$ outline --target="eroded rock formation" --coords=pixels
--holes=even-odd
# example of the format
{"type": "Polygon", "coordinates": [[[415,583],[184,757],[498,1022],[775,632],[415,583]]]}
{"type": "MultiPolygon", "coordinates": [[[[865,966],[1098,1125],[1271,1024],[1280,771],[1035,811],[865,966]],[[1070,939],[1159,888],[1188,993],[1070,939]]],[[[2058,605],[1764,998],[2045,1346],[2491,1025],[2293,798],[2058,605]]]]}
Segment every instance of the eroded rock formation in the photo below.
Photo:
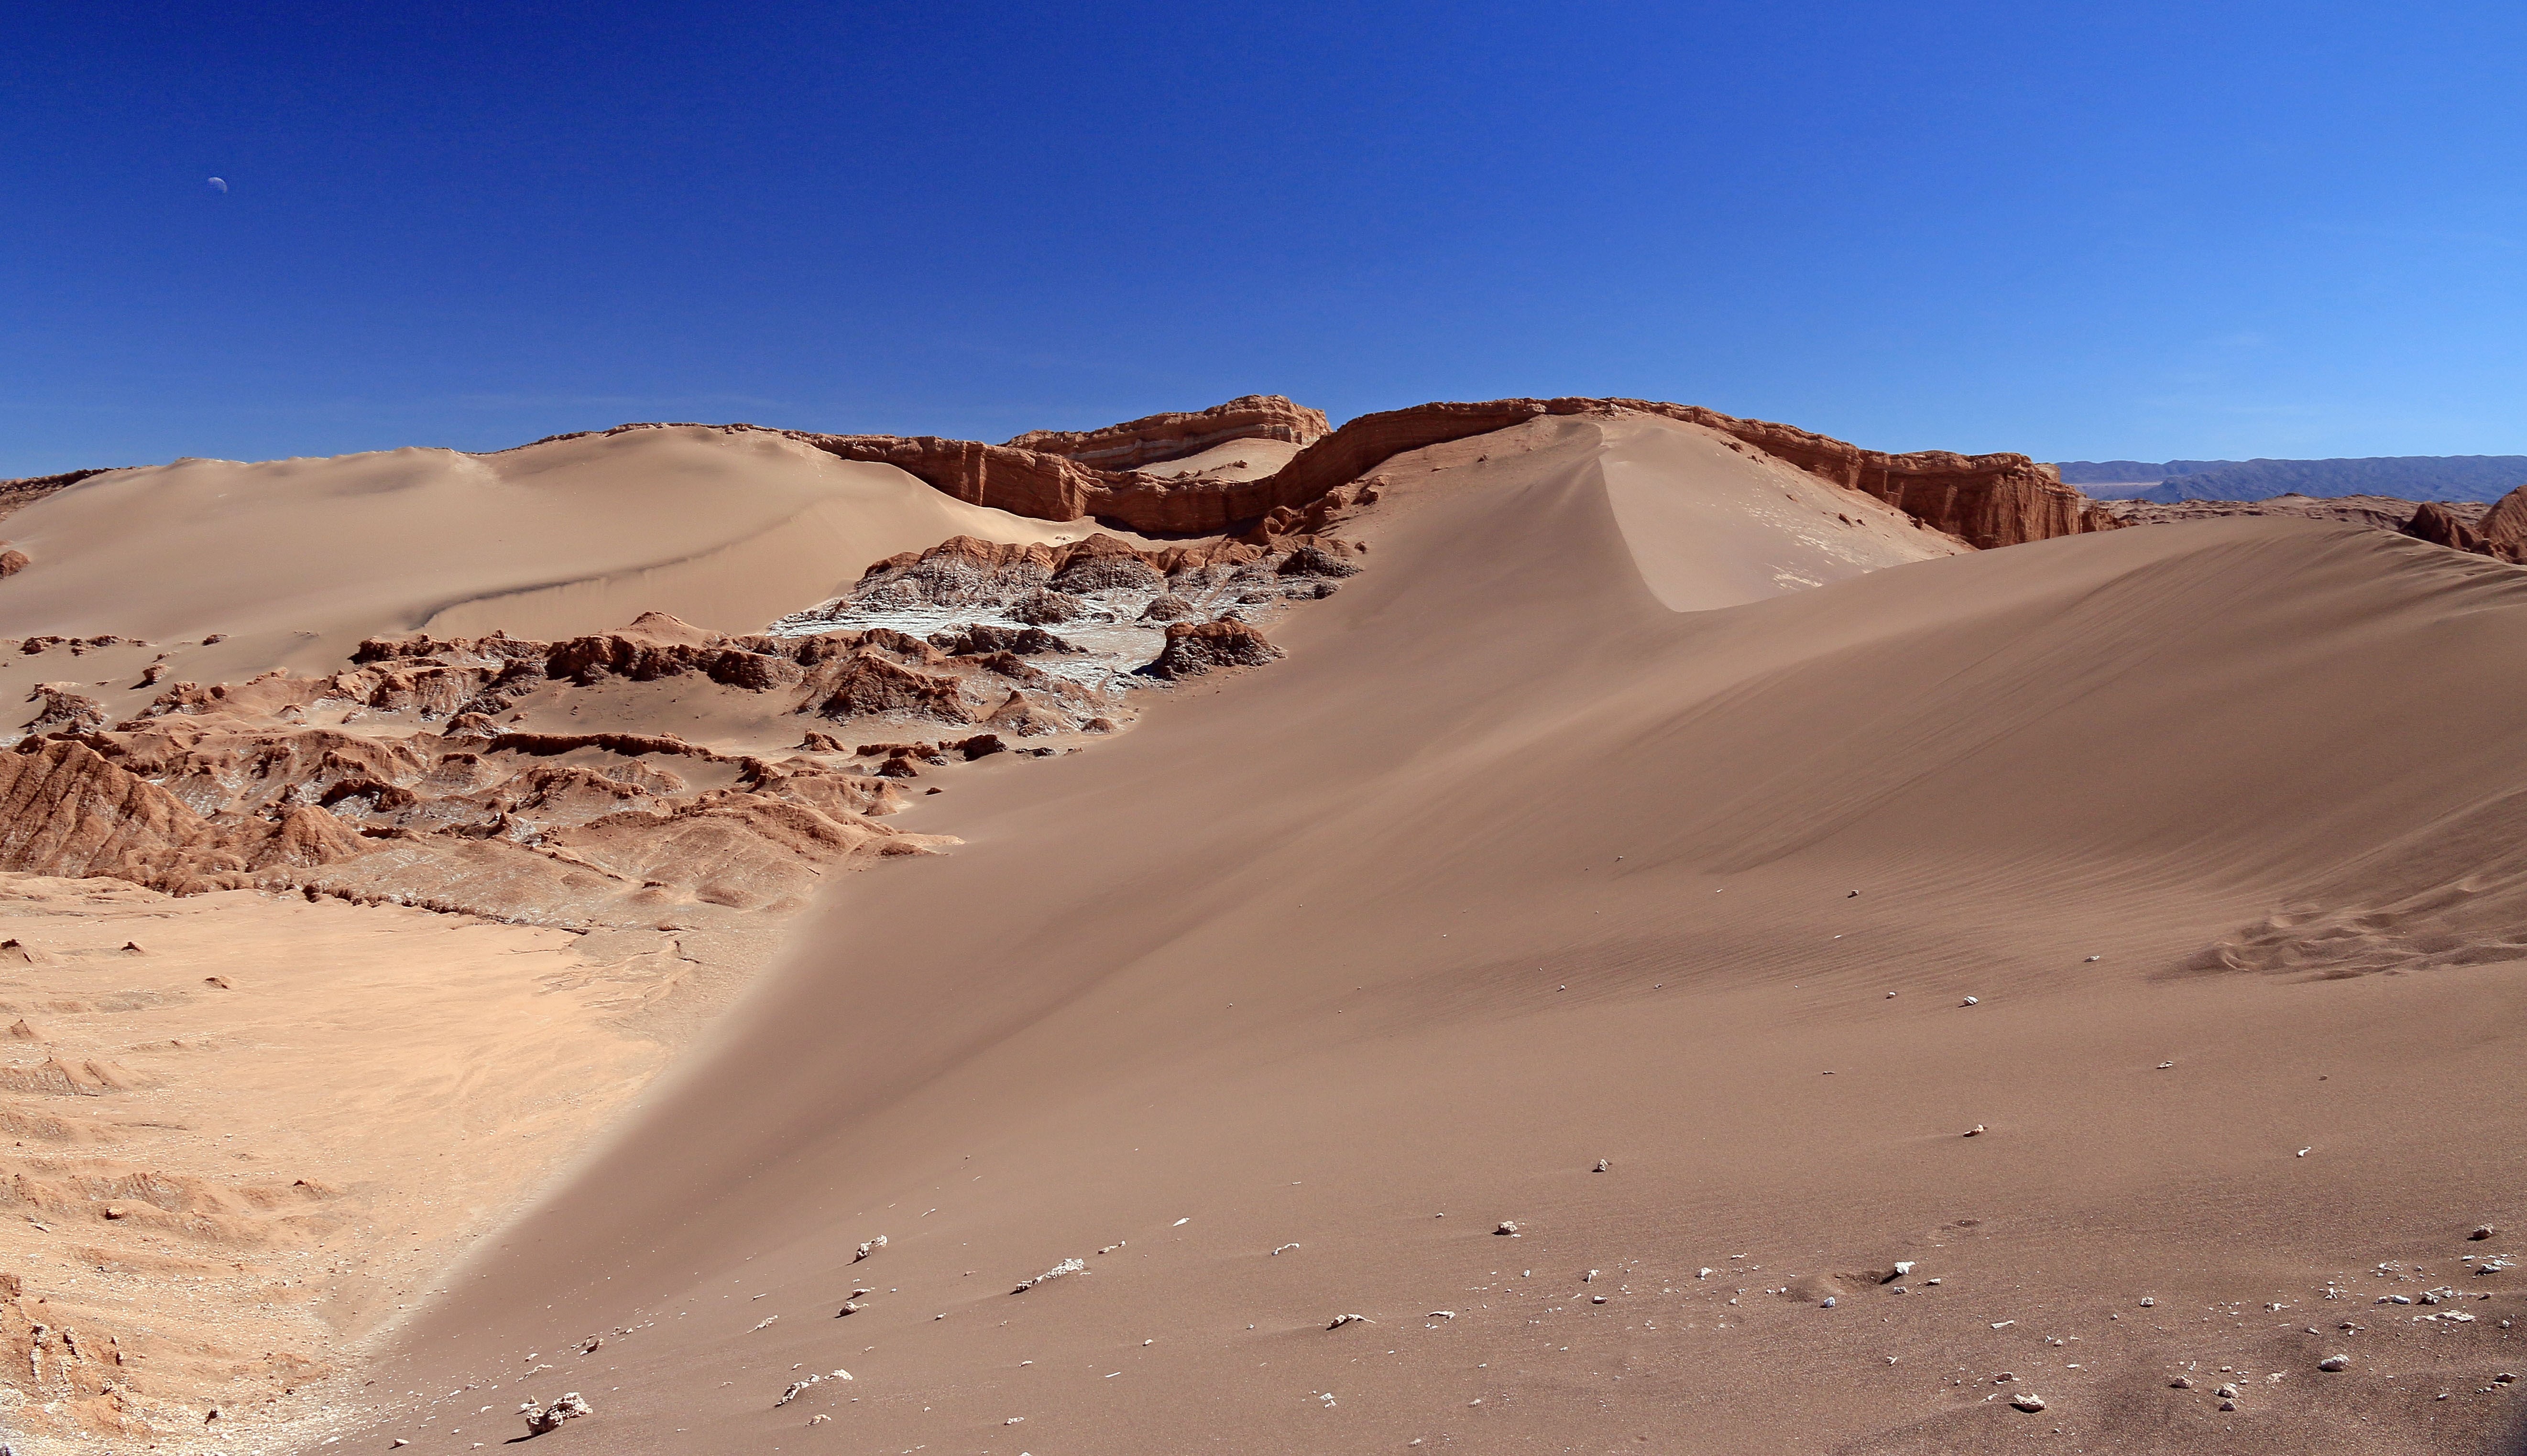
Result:
{"type": "Polygon", "coordinates": [[[1078,458],[1032,449],[928,437],[799,435],[842,458],[891,463],[961,500],[1048,520],[1100,519],[1148,534],[1245,533],[1278,517],[1286,529],[1310,529],[1293,519],[1400,453],[1498,430],[1546,415],[1649,413],[1719,430],[1776,458],[1904,510],[1925,525],[1984,548],[2111,528],[2121,524],[2044,467],[2014,452],[1971,456],[1939,451],[1887,454],[1775,423],[1740,419],[1698,407],[1629,399],[1564,398],[1434,403],[1360,417],[1310,444],[1273,475],[1253,480],[1172,477],[1094,468],[1078,458]]]}
{"type": "Polygon", "coordinates": [[[2527,486],[2522,486],[2504,495],[2484,514],[2476,527],[2482,540],[2485,553],[2513,564],[2527,564],[2527,486]]]}
{"type": "Polygon", "coordinates": [[[1160,657],[1145,670],[1150,676],[1170,679],[1201,676],[1217,668],[1262,666],[1284,655],[1249,623],[1230,619],[1199,624],[1178,622],[1167,627],[1165,645],[1160,657]]]}
{"type": "Polygon", "coordinates": [[[2491,555],[2484,537],[2471,526],[2436,502],[2422,502],[2401,530],[2404,534],[2452,549],[2479,554],[2491,555]]]}
{"type": "Polygon", "coordinates": [[[1007,447],[1064,457],[1101,470],[1121,472],[1197,454],[1213,446],[1240,439],[1270,439],[1305,445],[1330,432],[1330,424],[1320,411],[1304,407],[1279,395],[1247,395],[1199,412],[1160,414],[1085,431],[1034,430],[1005,441],[1007,447]]]}

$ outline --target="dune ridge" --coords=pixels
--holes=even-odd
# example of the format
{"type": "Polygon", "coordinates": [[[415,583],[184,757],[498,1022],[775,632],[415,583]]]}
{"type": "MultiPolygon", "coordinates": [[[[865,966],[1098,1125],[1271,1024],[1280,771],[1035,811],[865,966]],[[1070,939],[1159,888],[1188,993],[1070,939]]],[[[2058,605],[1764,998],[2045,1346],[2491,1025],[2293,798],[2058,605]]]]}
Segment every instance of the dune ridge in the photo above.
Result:
{"type": "MultiPolygon", "coordinates": [[[[1614,499],[1657,422],[1562,415],[1414,457],[1354,531],[1376,566],[1280,632],[1286,661],[1167,706],[1127,738],[967,799],[961,850],[910,877],[839,885],[800,950],[579,1177],[461,1267],[456,1292],[405,1330],[387,1381],[412,1393],[361,1433],[424,1432],[533,1350],[610,1330],[556,1381],[604,1389],[603,1439],[620,1450],[749,1450],[834,1431],[878,1446],[1003,1441],[1018,1417],[1029,1448],[1171,1451],[1232,1431],[1243,1450],[1618,1446],[1892,1452],[2008,1451],[2057,1431],[2093,1450],[2485,1451],[2507,1431],[2517,1107],[2503,1087],[2523,1001],[2498,921],[2401,911],[2492,955],[2398,976],[2239,976],[2196,959],[2269,907],[2311,901],[2357,915],[2372,856],[2411,860],[2424,887],[2501,831],[2519,741],[2527,579],[2504,566],[2346,525],[2246,520],[2098,533],[1918,561],[1682,613],[1651,585],[1649,561],[1695,544],[1614,499]],[[777,1405],[794,1363],[856,1377],[777,1405]],[[890,1029],[843,1059],[818,1054],[842,1024],[890,1029]],[[1066,1257],[1080,1272],[1009,1297],[1066,1257]]],[[[1687,492],[1727,487],[1725,447],[1670,477],[1687,492]]]]}

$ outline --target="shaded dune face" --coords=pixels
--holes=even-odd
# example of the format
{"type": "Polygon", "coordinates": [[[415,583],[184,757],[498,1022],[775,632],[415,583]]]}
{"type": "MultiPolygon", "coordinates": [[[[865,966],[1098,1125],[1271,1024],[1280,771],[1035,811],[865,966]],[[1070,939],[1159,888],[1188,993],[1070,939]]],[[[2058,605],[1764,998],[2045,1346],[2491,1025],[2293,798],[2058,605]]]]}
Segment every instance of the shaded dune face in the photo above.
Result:
{"type": "MultiPolygon", "coordinates": [[[[2473,1274],[2466,1228],[2514,1220],[2526,1128],[2508,1080],[2527,998],[2505,961],[2519,877],[2507,849],[2527,711],[2527,578],[2501,565],[2341,524],[2246,519],[2086,534],[1969,555],[1776,477],[1688,427],[1558,417],[1391,461],[1365,572],[1274,635],[1287,660],[1167,700],[1129,737],[969,793],[954,856],[889,866],[833,887],[788,960],[584,1167],[464,1267],[402,1337],[379,1386],[435,1393],[518,1376],[529,1353],[607,1341],[533,1386],[595,1389],[609,1450],[746,1451],[846,1431],[869,1447],[1138,1451],[1470,1447],[2009,1451],[2057,1425],[2099,1449],[2487,1450],[2510,1419],[2494,1391],[2513,1277],[2473,1274]],[[2421,1324],[2371,1299],[2462,1284],[2474,1320],[2421,1324]],[[775,1407],[795,1370],[854,1372],[775,1407]],[[2315,1368],[2357,1319],[2356,1371],[2315,1368]]],[[[374,1431],[447,1426],[417,1400],[374,1431]]]]}

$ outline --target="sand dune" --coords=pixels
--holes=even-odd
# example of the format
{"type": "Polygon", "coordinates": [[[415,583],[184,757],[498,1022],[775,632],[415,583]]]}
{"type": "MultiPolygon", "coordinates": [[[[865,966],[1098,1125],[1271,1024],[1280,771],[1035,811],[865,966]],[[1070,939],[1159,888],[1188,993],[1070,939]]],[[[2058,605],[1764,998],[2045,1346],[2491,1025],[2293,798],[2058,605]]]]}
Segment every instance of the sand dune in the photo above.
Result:
{"type": "Polygon", "coordinates": [[[1960,556],[1790,483],[1779,507],[1689,431],[1552,417],[1388,463],[1366,573],[1275,632],[1288,661],[1171,694],[1131,734],[1045,765],[978,764],[928,821],[967,843],[837,883],[794,953],[577,1176],[455,1273],[376,1378],[393,1408],[344,1440],[446,1452],[516,1434],[515,1402],[583,1390],[598,1411],[549,1438],[585,1450],[1217,1450],[2478,1451],[2513,1437],[2515,1273],[2481,1274],[2521,1220],[2522,1111],[2511,1087],[2527,995],[2504,959],[2511,811],[2527,718],[2527,578],[2510,568],[2344,525],[2247,519],[2109,532],[1960,556]],[[2329,932],[2306,954],[2262,952],[2309,926],[2329,932]],[[807,1374],[853,1374],[775,1403],[807,1374]],[[1072,1257],[1080,1273],[1010,1293],[1072,1257]]]}
{"type": "MultiPolygon", "coordinates": [[[[9,853],[214,894],[174,901],[115,880],[12,879],[0,908],[41,930],[0,957],[20,1048],[1,1068],[24,1229],[1,1237],[0,1340],[32,1378],[0,1400],[26,1447],[467,1451],[523,1435],[517,1405],[580,1391],[595,1410],[543,1439],[598,1451],[981,1450],[2488,1451],[2517,1441],[2512,1236],[2522,1131],[2516,1097],[2527,576],[2496,561],[2344,523],[2245,516],[1974,550],[1921,522],[1982,519],[1931,477],[1873,494],[1801,468],[1798,430],[1574,400],[1568,409],[1437,406],[1394,418],[1437,439],[1231,539],[1012,552],[990,544],[1082,539],[774,431],[637,427],[477,458],[438,451],[112,473],[28,506],[11,529],[35,564],[0,585],[0,633],[78,635],[0,659],[29,683],[9,853]],[[153,953],[94,981],[129,924],[148,922],[153,953]],[[785,935],[787,956],[722,1016],[722,1001],[785,935]]],[[[1159,472],[1297,447],[1233,438],[1159,472]]],[[[1087,448],[1149,453],[1130,426],[1078,433],[1087,448]]]]}
{"type": "Polygon", "coordinates": [[[163,642],[223,632],[235,644],[191,672],[205,682],[273,666],[334,663],[366,635],[412,631],[563,636],[619,627],[645,611],[663,611],[707,628],[742,632],[831,596],[872,560],[962,533],[1006,542],[1078,540],[1088,527],[1037,522],[956,502],[888,466],[842,461],[771,431],[667,427],[572,437],[490,455],[413,448],[345,457],[248,464],[198,460],[100,476],[31,505],[11,520],[11,538],[34,560],[0,603],[0,629],[12,635],[132,636],[163,642]]]}

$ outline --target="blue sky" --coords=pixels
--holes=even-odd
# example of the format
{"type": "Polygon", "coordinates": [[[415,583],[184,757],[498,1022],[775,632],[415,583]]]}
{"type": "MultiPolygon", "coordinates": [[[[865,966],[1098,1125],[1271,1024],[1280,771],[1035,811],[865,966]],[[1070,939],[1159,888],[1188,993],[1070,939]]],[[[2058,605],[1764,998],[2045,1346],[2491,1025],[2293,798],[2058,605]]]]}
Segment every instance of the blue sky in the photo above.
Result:
{"type": "Polygon", "coordinates": [[[1892,448],[2023,449],[2042,459],[2527,453],[2526,8],[2513,4],[1376,5],[797,5],[16,6],[0,63],[0,477],[196,455],[253,459],[425,443],[486,449],[628,420],[687,419],[993,438],[1277,391],[1344,417],[1437,398],[1617,393],[1702,403],[1892,448]]]}

